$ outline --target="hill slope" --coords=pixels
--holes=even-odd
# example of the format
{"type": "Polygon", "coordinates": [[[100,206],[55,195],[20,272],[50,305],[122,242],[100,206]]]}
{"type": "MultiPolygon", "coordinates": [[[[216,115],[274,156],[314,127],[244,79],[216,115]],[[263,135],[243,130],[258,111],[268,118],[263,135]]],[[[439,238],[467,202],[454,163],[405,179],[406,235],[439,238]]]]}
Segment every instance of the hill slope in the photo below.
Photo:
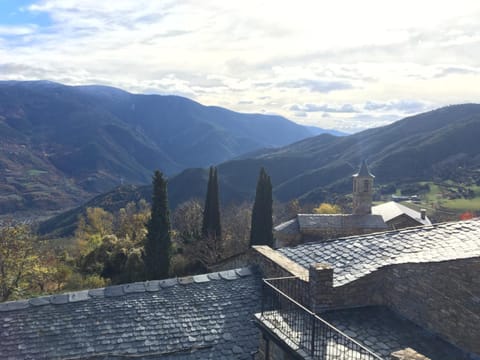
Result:
{"type": "MultiPolygon", "coordinates": [[[[480,184],[480,105],[466,104],[447,107],[404,119],[390,125],[347,136],[340,137],[324,134],[295,143],[280,149],[259,151],[250,157],[228,161],[218,166],[220,194],[222,202],[249,200],[253,199],[259,168],[264,166],[271,177],[274,188],[274,195],[278,201],[286,201],[296,198],[314,202],[321,202],[326,192],[351,193],[351,175],[358,170],[358,166],[363,159],[367,159],[370,168],[376,176],[375,184],[384,184],[393,182],[404,183],[426,180],[431,181],[434,177],[443,180],[451,179],[462,182],[462,176],[471,176],[480,184]]],[[[172,178],[169,183],[169,197],[172,208],[191,197],[203,198],[206,185],[206,171],[201,169],[189,169],[172,178]]],[[[141,191],[144,196],[151,193],[147,187],[141,191]]],[[[101,205],[102,201],[100,196],[96,204],[101,205]]],[[[77,213],[81,212],[83,208],[78,208],[77,213]]],[[[54,226],[55,219],[49,225],[54,226]]]]}
{"type": "Polygon", "coordinates": [[[160,169],[167,174],[171,175],[190,167],[203,167],[222,162],[254,150],[281,146],[312,135],[308,129],[279,116],[236,113],[219,107],[208,107],[179,96],[137,95],[113,88],[98,86],[84,86],[72,87],[50,82],[13,82],[7,81],[0,84],[0,215],[26,209],[32,210],[59,209],[78,203],[95,194],[106,191],[123,182],[141,184],[149,183],[153,169],[160,169]]]}
{"type": "Polygon", "coordinates": [[[368,130],[348,136],[336,137],[329,135],[319,135],[279,149],[265,152],[254,158],[226,162],[219,167],[219,175],[238,191],[250,189],[260,165],[265,166],[271,176],[276,197],[281,200],[288,200],[294,198],[315,199],[315,194],[325,189],[345,193],[351,191],[351,176],[356,170],[362,159],[367,159],[372,171],[376,176],[376,182],[380,184],[398,181],[402,182],[426,180],[431,180],[434,176],[445,177],[452,166],[480,166],[480,143],[478,139],[480,132],[480,104],[467,104],[446,107],[404,119],[387,126],[368,130]]]}

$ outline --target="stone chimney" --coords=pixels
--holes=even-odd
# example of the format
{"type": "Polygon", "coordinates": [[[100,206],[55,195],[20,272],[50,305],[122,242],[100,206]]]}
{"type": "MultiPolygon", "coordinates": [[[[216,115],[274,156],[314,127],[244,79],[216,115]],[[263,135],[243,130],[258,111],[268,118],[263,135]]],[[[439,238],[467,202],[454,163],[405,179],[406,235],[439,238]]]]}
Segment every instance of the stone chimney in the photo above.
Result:
{"type": "Polygon", "coordinates": [[[324,263],[315,263],[310,265],[309,270],[309,280],[311,304],[312,311],[317,312],[328,308],[333,303],[333,268],[331,265],[324,263]]]}
{"type": "Polygon", "coordinates": [[[420,210],[421,215],[421,219],[424,220],[426,219],[426,209],[421,208],[423,209],[420,210]]]}

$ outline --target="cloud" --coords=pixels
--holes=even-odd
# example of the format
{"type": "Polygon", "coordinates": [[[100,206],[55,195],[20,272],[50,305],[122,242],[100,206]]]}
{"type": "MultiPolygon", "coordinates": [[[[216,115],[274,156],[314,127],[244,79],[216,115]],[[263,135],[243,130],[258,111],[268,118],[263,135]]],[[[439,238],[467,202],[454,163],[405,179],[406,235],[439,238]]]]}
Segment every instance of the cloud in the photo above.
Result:
{"type": "Polygon", "coordinates": [[[294,114],[295,117],[308,117],[308,114],[306,112],[302,111],[295,111],[294,114]]]}
{"type": "Polygon", "coordinates": [[[436,74],[433,76],[437,78],[445,77],[451,75],[459,75],[472,74],[476,75],[480,74],[480,70],[478,69],[471,68],[453,67],[446,67],[441,70],[436,74]]]}
{"type": "Polygon", "coordinates": [[[277,84],[277,86],[281,87],[292,88],[304,88],[314,92],[327,93],[338,90],[345,90],[354,88],[350,83],[344,81],[326,80],[314,80],[303,79],[299,80],[294,80],[284,81],[277,84]]]}
{"type": "Polygon", "coordinates": [[[29,35],[35,32],[37,28],[36,26],[32,25],[17,26],[11,25],[12,26],[6,25],[0,25],[0,36],[14,36],[29,35]]]}
{"type": "Polygon", "coordinates": [[[343,12],[344,3],[331,2],[325,4],[311,1],[303,3],[301,7],[292,7],[290,3],[271,0],[232,2],[222,0],[186,1],[119,0],[113,1],[83,0],[31,0],[31,5],[23,8],[24,22],[13,25],[0,24],[0,75],[6,79],[47,79],[72,85],[93,83],[109,85],[140,93],[177,94],[190,97],[204,104],[224,106],[236,111],[277,113],[302,123],[329,121],[329,128],[376,124],[381,123],[386,115],[402,116],[453,103],[478,101],[478,76],[480,69],[480,22],[480,2],[458,0],[454,3],[434,3],[436,11],[432,13],[432,1],[421,2],[410,0],[392,13],[390,5],[380,0],[349,3],[349,12],[343,12]],[[355,118],[361,111],[372,118],[370,123],[355,118]]]}
{"type": "Polygon", "coordinates": [[[253,101],[249,100],[242,100],[238,102],[238,105],[250,105],[254,103],[253,101]]]}
{"type": "Polygon", "coordinates": [[[324,105],[308,104],[301,105],[295,104],[290,107],[291,112],[292,111],[317,112],[332,113],[352,113],[359,112],[350,104],[345,104],[339,107],[332,107],[328,105],[324,105]]]}
{"type": "Polygon", "coordinates": [[[32,66],[24,64],[14,63],[0,63],[0,75],[2,79],[17,79],[21,80],[34,79],[46,79],[50,71],[46,68],[37,66],[32,66]],[[19,78],[19,73],[21,75],[19,78]]]}
{"type": "Polygon", "coordinates": [[[367,101],[364,106],[364,110],[371,111],[382,111],[384,112],[395,111],[408,114],[424,111],[428,108],[427,104],[420,101],[414,100],[398,100],[400,101],[380,102],[367,101]]]}

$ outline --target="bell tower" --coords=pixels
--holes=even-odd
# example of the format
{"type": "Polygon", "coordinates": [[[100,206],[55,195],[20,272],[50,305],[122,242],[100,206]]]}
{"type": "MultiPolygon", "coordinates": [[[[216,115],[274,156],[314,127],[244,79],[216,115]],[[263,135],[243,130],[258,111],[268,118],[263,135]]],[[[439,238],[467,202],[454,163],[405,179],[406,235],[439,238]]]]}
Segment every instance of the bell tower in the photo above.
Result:
{"type": "Polygon", "coordinates": [[[353,214],[358,215],[364,215],[371,214],[371,210],[373,193],[373,186],[374,176],[370,172],[364,159],[361,165],[359,172],[353,175],[353,214]]]}

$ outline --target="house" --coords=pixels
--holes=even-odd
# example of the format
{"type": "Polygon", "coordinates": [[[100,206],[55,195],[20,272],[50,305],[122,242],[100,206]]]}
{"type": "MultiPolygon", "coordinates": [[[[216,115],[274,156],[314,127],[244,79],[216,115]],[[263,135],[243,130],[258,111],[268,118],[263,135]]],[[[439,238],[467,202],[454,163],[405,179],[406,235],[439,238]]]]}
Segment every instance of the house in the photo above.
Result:
{"type": "Polygon", "coordinates": [[[10,302],[0,304],[0,359],[149,359],[251,359],[258,349],[258,331],[252,322],[252,315],[260,309],[260,277],[248,268],[243,268],[204,275],[155,281],[149,281],[10,302]]]}
{"type": "Polygon", "coordinates": [[[275,247],[279,248],[314,241],[323,240],[354,235],[366,234],[395,229],[425,225],[432,225],[424,209],[419,212],[397,202],[392,201],[372,207],[373,186],[374,175],[371,174],[365,161],[362,161],[359,172],[353,175],[353,214],[298,214],[292,219],[280,224],[274,228],[275,247]]]}
{"type": "Polygon", "coordinates": [[[253,258],[264,274],[262,311],[254,316],[261,331],[259,359],[338,359],[429,359],[433,360],[480,359],[480,224],[480,218],[468,221],[447,223],[314,242],[275,250],[265,246],[255,247],[253,258]]]}
{"type": "Polygon", "coordinates": [[[419,212],[412,209],[398,202],[391,201],[383,204],[377,205],[372,207],[372,214],[382,216],[384,222],[388,225],[390,229],[398,229],[423,225],[431,225],[431,222],[426,215],[426,210],[423,209],[419,212]]]}
{"type": "Polygon", "coordinates": [[[435,360],[480,359],[480,218],[466,221],[440,224],[315,242],[275,250],[267,246],[253,246],[248,261],[252,266],[195,276],[135,283],[16,301],[0,304],[0,359],[7,359],[253,359],[374,359],[435,360]]]}
{"type": "Polygon", "coordinates": [[[388,230],[389,228],[383,219],[382,215],[372,213],[372,208],[373,186],[374,176],[370,172],[365,161],[363,161],[358,172],[353,175],[353,210],[352,214],[299,214],[293,219],[278,225],[274,229],[275,247],[280,247],[304,243],[310,241],[322,240],[353,235],[370,233],[388,230]]]}

